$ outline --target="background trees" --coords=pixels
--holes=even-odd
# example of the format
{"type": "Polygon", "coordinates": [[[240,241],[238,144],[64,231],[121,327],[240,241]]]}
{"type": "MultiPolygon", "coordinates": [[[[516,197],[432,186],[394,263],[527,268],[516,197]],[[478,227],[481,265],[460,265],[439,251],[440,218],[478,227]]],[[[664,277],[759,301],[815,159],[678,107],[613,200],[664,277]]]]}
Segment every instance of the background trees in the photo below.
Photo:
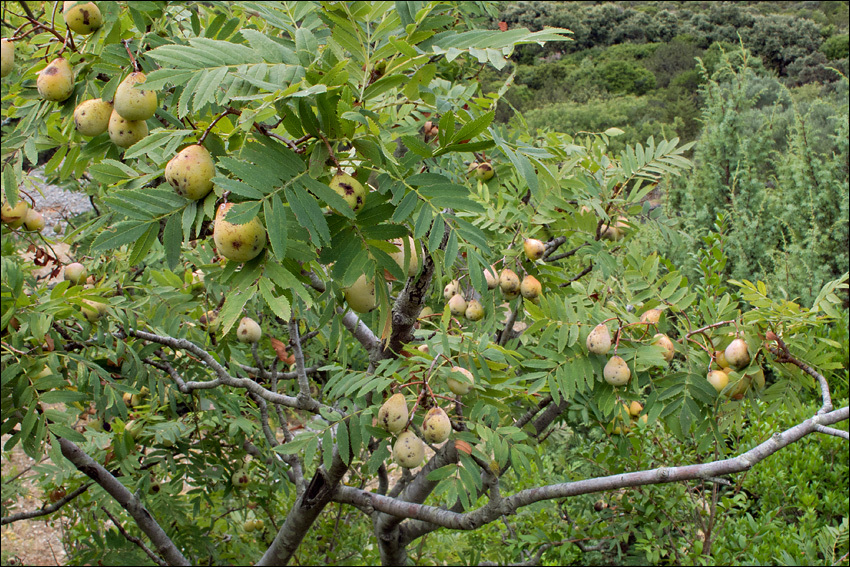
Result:
{"type": "MultiPolygon", "coordinates": [[[[3,523],[60,511],[75,521],[67,539],[75,560],[131,563],[340,562],[609,562],[627,555],[654,562],[766,560],[781,539],[788,556],[833,563],[846,553],[846,436],[847,396],[846,274],[824,279],[805,304],[786,300],[774,286],[721,277],[732,248],[728,228],[704,235],[697,267],[658,254],[659,243],[683,237],[673,219],[648,199],[680,176],[711,180],[715,145],[707,144],[692,176],[687,143],[650,137],[612,149],[624,131],[601,124],[595,133],[526,132],[494,122],[510,81],[488,90],[473,80],[487,67],[502,69],[517,46],[567,41],[566,30],[475,29],[497,14],[487,3],[327,3],[187,5],[101,3],[103,25],[88,36],[69,32],[52,4],[3,4],[16,52],[14,67],[3,82],[3,192],[10,208],[33,197],[27,179],[40,160],[50,178],[89,195],[97,209],[54,238],[3,219],[2,291],[4,451],[21,448],[34,458],[50,504],[43,510],[17,510],[4,482],[3,523]],[[86,99],[112,100],[130,72],[146,73],[137,91],[156,92],[158,105],[150,118],[112,114],[113,128],[85,138],[74,123],[74,109],[86,99]],[[64,101],[43,101],[36,93],[37,74],[61,52],[74,71],[74,89],[64,101]],[[198,143],[209,151],[215,166],[212,191],[179,175],[179,152],[198,143]],[[439,406],[453,422],[450,438],[419,451],[425,413],[439,406]],[[380,408],[394,393],[405,396],[407,428],[381,427],[380,408]],[[615,354],[627,363],[629,380],[614,388],[602,370],[615,354]],[[736,336],[747,340],[747,359],[733,367],[720,356],[736,336]],[[608,351],[588,352],[587,335],[601,324],[612,338],[608,351]],[[778,495],[801,477],[823,483],[816,492],[808,482],[793,503],[778,495]],[[224,242],[222,222],[263,229],[224,242]],[[246,316],[262,327],[258,342],[236,332],[246,316]],[[124,149],[124,119],[148,134],[124,149]],[[29,247],[57,279],[38,273],[22,251],[29,247]],[[491,285],[485,270],[507,282],[509,269],[526,286],[491,285]],[[718,389],[705,379],[709,369],[723,371],[729,385],[718,389]],[[72,259],[84,262],[90,278],[63,271],[72,259]],[[766,469],[768,456],[790,454],[784,468],[766,469]],[[543,256],[528,255],[521,243],[541,240],[543,256]],[[465,301],[479,301],[484,318],[458,307],[465,301]],[[776,470],[787,476],[786,484],[760,480],[776,470]],[[797,538],[786,537],[790,524],[807,530],[797,538]],[[71,246],[69,258],[59,257],[59,240],[71,246]],[[803,515],[776,512],[780,501],[803,515]]],[[[721,74],[748,81],[749,64],[736,65],[721,60],[712,92],[724,109],[721,74]]],[[[647,72],[617,72],[613,56],[605,84],[634,90],[647,72]]],[[[800,156],[819,144],[801,128],[788,135],[800,156]]],[[[649,60],[654,50],[619,47],[623,59],[649,60]]],[[[809,253],[822,250],[820,240],[794,240],[809,253]]]]}

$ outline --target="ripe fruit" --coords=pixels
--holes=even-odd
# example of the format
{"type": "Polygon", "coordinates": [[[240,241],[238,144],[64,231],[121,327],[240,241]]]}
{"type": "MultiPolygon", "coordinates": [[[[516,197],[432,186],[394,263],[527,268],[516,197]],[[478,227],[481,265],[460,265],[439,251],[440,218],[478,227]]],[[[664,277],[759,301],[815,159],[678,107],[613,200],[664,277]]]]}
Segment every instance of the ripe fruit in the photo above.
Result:
{"type": "Polygon", "coordinates": [[[490,289],[495,289],[499,284],[499,276],[494,266],[489,267],[491,268],[485,268],[483,272],[489,290],[490,289]]]}
{"type": "Polygon", "coordinates": [[[451,422],[445,411],[439,407],[434,407],[429,410],[423,420],[422,427],[423,435],[426,441],[433,444],[441,443],[447,439],[451,432],[451,422]]]}
{"type": "Polygon", "coordinates": [[[520,290],[520,281],[516,273],[509,269],[503,269],[500,275],[499,282],[501,291],[505,294],[517,294],[520,290]]]}
{"type": "Polygon", "coordinates": [[[643,410],[643,406],[640,402],[636,401],[632,401],[629,406],[628,410],[630,417],[638,417],[643,410]]]}
{"type": "Polygon", "coordinates": [[[484,316],[485,312],[483,307],[479,301],[474,299],[467,303],[466,311],[464,315],[468,320],[473,321],[477,321],[481,320],[484,316]]]}
{"type": "Polygon", "coordinates": [[[605,366],[603,372],[603,376],[606,382],[614,386],[622,386],[628,383],[630,379],[630,369],[622,357],[616,355],[611,357],[605,366]]]}
{"type": "Polygon", "coordinates": [[[424,458],[424,444],[413,432],[405,431],[400,435],[393,448],[393,457],[399,465],[405,468],[414,468],[420,465],[424,458]]]}
{"type": "Polygon", "coordinates": [[[237,337],[240,342],[247,343],[255,343],[259,341],[262,335],[262,331],[260,325],[252,319],[247,317],[243,317],[240,322],[237,329],[237,337]]]}
{"type": "Polygon", "coordinates": [[[32,209],[28,209],[24,222],[26,229],[30,231],[41,231],[45,225],[45,221],[43,215],[39,212],[32,209]]]}
{"type": "Polygon", "coordinates": [[[447,384],[449,388],[457,396],[468,394],[474,387],[474,375],[468,370],[458,366],[452,366],[450,377],[447,380],[447,384]]]}
{"type": "Polygon", "coordinates": [[[520,291],[523,297],[528,299],[533,300],[539,297],[542,291],[542,285],[533,275],[528,275],[524,277],[520,286],[520,291]]]}
{"type": "Polygon", "coordinates": [[[715,351],[714,356],[714,361],[718,367],[723,368],[731,366],[726,358],[724,351],[715,351]]]}
{"type": "Polygon", "coordinates": [[[654,335],[651,344],[660,346],[664,348],[663,356],[666,361],[669,362],[673,359],[675,352],[675,348],[671,339],[666,334],[658,333],[654,335]]]}
{"type": "Polygon", "coordinates": [[[129,392],[125,392],[122,396],[122,399],[126,407],[131,408],[133,407],[133,394],[129,392]]]}
{"type": "Polygon", "coordinates": [[[586,340],[586,345],[589,352],[596,354],[607,354],[611,348],[612,340],[606,324],[599,324],[591,331],[586,340]]]}
{"type": "Polygon", "coordinates": [[[68,28],[77,33],[84,35],[90,34],[101,27],[103,19],[100,11],[96,5],[92,2],[85,3],[70,1],[64,1],[63,12],[64,19],[68,28]]]}
{"type": "Polygon", "coordinates": [[[377,305],[377,301],[374,280],[367,279],[365,274],[359,277],[352,286],[343,289],[343,293],[349,308],[358,313],[366,313],[372,311],[377,305]]]}
{"type": "MultiPolygon", "coordinates": [[[[408,236],[408,240],[410,251],[410,256],[409,265],[407,268],[407,273],[408,277],[413,277],[419,272],[419,256],[417,247],[413,239],[408,236]]],[[[399,248],[399,252],[389,254],[404,272],[405,269],[405,264],[407,260],[404,251],[404,245],[401,239],[397,239],[390,242],[399,248]]]]}
{"type": "Polygon", "coordinates": [[[79,104],[74,111],[74,120],[76,128],[81,135],[91,137],[99,135],[107,131],[110,119],[113,109],[113,103],[100,99],[89,99],[79,104]]]}
{"type": "Polygon", "coordinates": [[[467,303],[463,296],[458,293],[452,296],[448,303],[452,315],[458,316],[462,316],[465,314],[467,307],[467,303]]]}
{"type": "Polygon", "coordinates": [[[184,148],[169,161],[165,169],[165,178],[174,188],[178,194],[192,200],[198,200],[204,198],[213,188],[212,178],[216,175],[215,166],[210,152],[203,145],[195,144],[184,148]]]}
{"type": "Polygon", "coordinates": [[[728,383],[728,376],[725,372],[717,370],[713,370],[708,373],[707,378],[708,382],[713,386],[718,393],[722,392],[728,383]]]}
{"type": "Polygon", "coordinates": [[[377,419],[378,425],[387,431],[394,434],[403,430],[406,426],[409,418],[409,414],[405,397],[400,393],[396,393],[384,402],[379,410],[377,419]]]}
{"type": "Polygon", "coordinates": [[[743,339],[737,338],[727,346],[724,353],[727,360],[732,367],[738,369],[742,368],[748,365],[751,359],[748,350],[748,345],[743,339]]]}
{"type": "Polygon", "coordinates": [[[73,92],[75,87],[73,71],[68,61],[61,57],[57,57],[44,69],[40,72],[37,81],[37,90],[44,100],[61,102],[70,97],[73,92]]]}
{"type": "Polygon", "coordinates": [[[50,491],[48,496],[51,503],[55,503],[57,502],[66,496],[66,490],[60,486],[50,491]]]}
{"type": "Polygon", "coordinates": [[[10,74],[14,67],[14,59],[15,51],[14,44],[6,39],[2,39],[0,42],[0,77],[5,77],[10,74]]]}
{"type": "Polygon", "coordinates": [[[433,309],[429,306],[425,306],[421,311],[419,315],[418,319],[426,319],[432,315],[434,314],[434,313],[433,309]]]}
{"type": "Polygon", "coordinates": [[[107,310],[107,305],[104,303],[83,299],[84,306],[82,308],[82,312],[86,319],[91,323],[96,322],[101,319],[107,310]]]}
{"type": "Polygon", "coordinates": [[[458,280],[453,280],[445,286],[444,291],[444,297],[448,302],[452,297],[460,292],[460,286],[458,280]]]}
{"type": "Polygon", "coordinates": [[[108,130],[111,141],[116,145],[123,148],[127,148],[133,145],[147,136],[148,132],[148,128],[146,122],[142,120],[136,121],[129,121],[121,116],[117,111],[113,110],[110,117],[108,125],[108,130]]]}
{"type": "Polygon", "coordinates": [[[64,267],[64,279],[69,281],[76,285],[80,285],[87,278],[88,274],[86,267],[82,264],[78,262],[74,262],[64,267]]]}
{"type": "Polygon", "coordinates": [[[529,260],[535,261],[543,257],[545,250],[545,245],[542,241],[535,239],[526,239],[524,242],[524,251],[529,260]]]}
{"type": "Polygon", "coordinates": [[[250,483],[250,477],[248,473],[245,469],[237,469],[233,474],[231,478],[232,485],[237,488],[243,488],[250,483]]]}
{"type": "Polygon", "coordinates": [[[485,162],[485,163],[478,164],[474,172],[475,177],[479,180],[483,182],[488,181],[493,178],[494,174],[494,170],[490,164],[485,162]]]}
{"type": "Polygon", "coordinates": [[[625,234],[625,230],[629,226],[622,220],[618,220],[614,221],[613,218],[610,223],[603,228],[600,235],[602,239],[613,241],[617,241],[623,238],[625,234]]]}
{"type": "Polygon", "coordinates": [[[367,193],[363,185],[350,175],[343,173],[337,173],[328,185],[345,200],[355,213],[364,206],[367,193]]]}
{"type": "Polygon", "coordinates": [[[265,246],[266,242],[266,236],[265,229],[257,216],[242,225],[233,224],[225,220],[227,211],[232,207],[233,203],[225,203],[220,205],[216,214],[214,225],[214,241],[218,253],[229,260],[240,262],[247,262],[260,254],[265,246]]]}
{"type": "Polygon", "coordinates": [[[135,85],[145,83],[146,75],[141,72],[132,72],[117,87],[114,97],[114,109],[120,116],[129,121],[142,121],[151,118],[154,114],[157,107],[157,96],[155,91],[149,90],[135,89],[135,85]]]}
{"type": "Polygon", "coordinates": [[[24,222],[27,216],[29,206],[27,202],[23,200],[19,200],[13,208],[7,202],[3,202],[2,207],[0,207],[0,220],[10,228],[13,229],[19,228],[24,222]]]}
{"type": "Polygon", "coordinates": [[[662,311],[660,309],[654,308],[646,311],[641,315],[640,320],[642,323],[656,324],[659,322],[662,311]]]}

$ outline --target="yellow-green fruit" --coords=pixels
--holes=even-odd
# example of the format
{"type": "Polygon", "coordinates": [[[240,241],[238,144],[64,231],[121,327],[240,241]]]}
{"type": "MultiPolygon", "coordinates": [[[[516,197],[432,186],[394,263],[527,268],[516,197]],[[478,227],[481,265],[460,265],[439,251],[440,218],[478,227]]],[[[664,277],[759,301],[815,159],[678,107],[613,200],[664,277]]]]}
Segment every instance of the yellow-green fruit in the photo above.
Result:
{"type": "Polygon", "coordinates": [[[133,407],[132,398],[133,400],[133,394],[129,392],[125,392],[122,396],[122,399],[126,407],[131,408],[133,407]]]}
{"type": "Polygon", "coordinates": [[[467,307],[467,303],[461,294],[456,294],[449,300],[448,305],[452,314],[456,316],[462,316],[465,314],[467,307]]]}
{"type": "MultiPolygon", "coordinates": [[[[419,255],[417,246],[413,239],[408,236],[407,238],[410,251],[409,265],[407,267],[407,272],[408,277],[414,277],[419,271],[419,255]]],[[[398,252],[389,254],[404,272],[405,266],[408,260],[404,250],[404,244],[401,239],[397,239],[390,242],[399,248],[398,252]]]]}
{"type": "Polygon", "coordinates": [[[343,173],[337,173],[332,179],[329,184],[330,188],[340,195],[352,209],[355,213],[364,206],[367,192],[361,183],[350,175],[343,173]]]}
{"type": "Polygon", "coordinates": [[[707,377],[707,381],[713,386],[718,393],[722,392],[727,385],[729,381],[728,375],[725,372],[717,370],[713,370],[708,373],[707,377]]]}
{"type": "Polygon", "coordinates": [[[195,144],[184,148],[169,161],[165,169],[165,177],[179,195],[192,200],[198,200],[204,198],[213,188],[212,178],[216,175],[215,166],[210,152],[203,145],[195,144]]]}
{"type": "Polygon", "coordinates": [[[14,61],[15,51],[14,44],[6,39],[2,39],[0,42],[0,77],[5,77],[10,74],[14,67],[14,61]]]}
{"type": "Polygon", "coordinates": [[[612,342],[611,336],[607,327],[605,324],[599,324],[591,331],[586,340],[586,345],[589,352],[596,354],[607,354],[611,348],[612,342]]]}
{"type": "Polygon", "coordinates": [[[233,203],[225,203],[219,206],[214,223],[214,241],[218,253],[229,260],[237,262],[246,262],[256,257],[262,252],[266,242],[266,232],[258,217],[252,218],[249,222],[239,225],[231,223],[225,220],[227,211],[232,207],[233,203]]]}
{"type": "Polygon", "coordinates": [[[231,481],[235,488],[243,488],[250,483],[250,476],[246,470],[242,469],[238,469],[238,470],[234,472],[231,478],[231,481]]]}
{"type": "Polygon", "coordinates": [[[420,465],[424,458],[424,443],[413,432],[405,431],[398,438],[393,449],[393,456],[396,462],[401,466],[405,468],[414,468],[420,465]]]}
{"type": "Polygon", "coordinates": [[[614,386],[623,386],[629,382],[631,373],[628,366],[622,357],[615,355],[610,358],[603,370],[603,376],[606,382],[614,386]]]}
{"type": "Polygon", "coordinates": [[[748,350],[748,345],[743,339],[737,338],[727,346],[724,353],[727,360],[732,367],[738,369],[742,368],[748,365],[751,359],[748,350]]]}
{"type": "Polygon", "coordinates": [[[714,360],[717,366],[721,368],[721,369],[725,367],[729,367],[730,365],[726,358],[724,351],[715,351],[714,360]]]}
{"type": "Polygon", "coordinates": [[[42,98],[49,101],[55,101],[60,102],[69,98],[72,94],[75,87],[73,71],[68,61],[61,57],[58,57],[50,62],[47,67],[40,72],[36,82],[38,91],[42,98]]]}
{"type": "Polygon", "coordinates": [[[464,314],[467,319],[474,322],[482,319],[485,313],[482,304],[477,300],[472,299],[467,305],[466,310],[464,314]]]}
{"type": "Polygon", "coordinates": [[[506,294],[514,294],[520,292],[520,281],[516,273],[509,269],[503,269],[500,275],[499,282],[501,291],[506,294]]]}
{"type": "Polygon", "coordinates": [[[458,280],[453,280],[445,286],[444,291],[444,297],[448,302],[452,297],[460,292],[460,286],[458,280]]]}
{"type": "Polygon", "coordinates": [[[384,402],[384,404],[379,409],[377,421],[380,427],[393,434],[398,433],[406,427],[409,417],[408,409],[405,397],[400,393],[396,393],[384,402]]]}
{"type": "Polygon", "coordinates": [[[441,443],[447,439],[451,432],[451,423],[449,418],[445,411],[439,407],[434,407],[429,410],[423,420],[422,427],[423,436],[427,442],[434,444],[441,443]]]}
{"type": "Polygon", "coordinates": [[[654,308],[655,309],[650,309],[643,313],[640,318],[640,321],[644,323],[655,324],[659,322],[662,311],[660,309],[654,308]]]}
{"type": "Polygon", "coordinates": [[[751,383],[755,385],[758,390],[764,389],[765,385],[765,377],[763,369],[759,368],[755,371],[747,375],[751,378],[751,383]]]}
{"type": "Polygon", "coordinates": [[[108,130],[111,141],[116,145],[123,148],[127,148],[146,137],[148,133],[148,128],[145,120],[133,121],[129,121],[121,116],[117,111],[113,110],[111,114],[108,126],[108,130]]]}
{"type": "Polygon", "coordinates": [[[728,395],[731,399],[735,400],[739,400],[743,398],[746,392],[750,385],[751,381],[751,375],[743,375],[738,381],[734,383],[731,389],[729,390],[728,395]]]}
{"type": "Polygon", "coordinates": [[[474,375],[468,370],[458,366],[452,366],[450,377],[447,380],[447,384],[450,390],[456,395],[464,395],[469,393],[474,387],[474,375]]]}
{"type": "Polygon", "coordinates": [[[63,12],[64,19],[68,28],[75,32],[83,35],[87,35],[92,33],[101,27],[103,21],[101,13],[97,6],[92,2],[85,3],[72,1],[64,1],[63,12]]]}
{"type": "Polygon", "coordinates": [[[636,401],[632,401],[629,406],[629,416],[637,418],[643,410],[643,406],[640,402],[636,401]]]}
{"type": "Polygon", "coordinates": [[[0,220],[10,228],[15,229],[20,227],[25,221],[29,210],[29,206],[25,200],[18,200],[14,208],[4,201],[0,210],[0,220]]]}
{"type": "Polygon", "coordinates": [[[247,343],[255,343],[259,341],[262,335],[262,331],[260,325],[251,318],[245,317],[240,320],[237,330],[237,337],[240,342],[247,343]]]}
{"type": "Polygon", "coordinates": [[[523,297],[527,299],[533,300],[539,297],[542,291],[542,285],[533,275],[528,275],[523,278],[520,287],[520,291],[523,297]]]}
{"type": "Polygon", "coordinates": [[[419,315],[418,319],[425,319],[429,317],[434,314],[434,313],[433,309],[429,306],[425,306],[421,311],[419,315]]]}
{"type": "Polygon", "coordinates": [[[476,178],[481,181],[485,182],[491,179],[494,175],[494,171],[491,165],[485,162],[478,165],[474,172],[476,178]]]}
{"type": "Polygon", "coordinates": [[[372,311],[377,305],[377,301],[374,280],[368,280],[365,274],[359,277],[352,286],[343,289],[343,293],[349,308],[358,313],[366,313],[372,311]]]}
{"type": "Polygon", "coordinates": [[[89,99],[79,104],[74,112],[74,120],[77,131],[84,136],[91,137],[99,135],[107,131],[111,115],[113,111],[113,107],[112,103],[101,99],[89,99]]]}
{"type": "Polygon", "coordinates": [[[146,82],[146,75],[140,71],[129,74],[119,85],[114,96],[114,110],[122,117],[129,121],[140,121],[150,119],[154,114],[157,107],[157,96],[155,91],[133,88],[138,84],[146,82]]]}
{"type": "Polygon", "coordinates": [[[484,269],[484,276],[489,290],[490,289],[495,289],[499,284],[499,277],[498,273],[495,268],[496,267],[490,266],[492,267],[484,269]]]}
{"type": "Polygon", "coordinates": [[[39,212],[32,209],[28,209],[24,222],[26,229],[30,231],[41,231],[45,225],[45,221],[43,215],[39,212]]]}
{"type": "Polygon", "coordinates": [[[526,239],[524,242],[524,250],[528,260],[535,261],[543,257],[545,250],[545,245],[542,241],[535,239],[526,239]]]}
{"type": "Polygon", "coordinates": [[[246,532],[250,532],[248,533],[255,531],[256,527],[255,521],[253,520],[246,520],[243,524],[243,530],[246,532]]]}
{"type": "Polygon", "coordinates": [[[74,262],[64,267],[64,279],[76,285],[79,285],[84,282],[88,275],[86,267],[82,264],[78,262],[74,262]]]}
{"type": "Polygon", "coordinates": [[[666,334],[660,333],[654,334],[654,336],[651,344],[660,346],[664,349],[663,354],[664,359],[669,362],[673,359],[675,352],[675,348],[671,339],[666,334]]]}
{"type": "Polygon", "coordinates": [[[94,323],[101,319],[107,310],[107,304],[84,299],[83,300],[82,300],[85,305],[82,308],[82,313],[89,322],[94,323]]]}
{"type": "Polygon", "coordinates": [[[255,519],[254,522],[255,529],[258,531],[262,531],[264,528],[264,520],[260,519],[255,519]]]}

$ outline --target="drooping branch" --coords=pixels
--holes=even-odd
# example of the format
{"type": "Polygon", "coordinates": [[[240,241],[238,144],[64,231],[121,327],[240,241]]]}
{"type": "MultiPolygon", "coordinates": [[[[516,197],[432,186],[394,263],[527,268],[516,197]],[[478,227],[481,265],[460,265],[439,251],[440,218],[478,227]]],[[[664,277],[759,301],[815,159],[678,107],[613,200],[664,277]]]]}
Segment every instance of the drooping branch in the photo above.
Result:
{"type": "Polygon", "coordinates": [[[89,482],[84,484],[53,503],[45,506],[40,509],[27,512],[21,512],[0,518],[0,525],[4,525],[13,523],[17,521],[30,519],[43,516],[48,515],[61,509],[64,505],[73,500],[86,491],[93,484],[89,482]]]}
{"type": "Polygon", "coordinates": [[[157,555],[139,538],[129,534],[120,522],[105,506],[101,506],[101,510],[107,515],[123,537],[140,548],[149,558],[160,566],[164,567],[168,564],[157,555]]]}
{"type": "Polygon", "coordinates": [[[823,414],[833,410],[833,406],[831,398],[829,385],[825,377],[808,365],[794,357],[783,340],[771,332],[770,337],[777,343],[778,348],[771,345],[767,346],[768,350],[775,356],[778,362],[789,363],[793,364],[817,380],[821,388],[822,406],[817,414],[823,414]]]}

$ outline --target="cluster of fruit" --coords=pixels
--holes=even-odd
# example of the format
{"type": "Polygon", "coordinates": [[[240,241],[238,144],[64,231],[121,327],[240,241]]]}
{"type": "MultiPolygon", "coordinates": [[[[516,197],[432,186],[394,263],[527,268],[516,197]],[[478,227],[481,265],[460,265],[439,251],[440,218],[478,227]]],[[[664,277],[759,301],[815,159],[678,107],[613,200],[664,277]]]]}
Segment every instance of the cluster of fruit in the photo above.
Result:
{"type": "Polygon", "coordinates": [[[12,229],[17,229],[23,226],[27,231],[41,231],[45,225],[45,220],[42,214],[29,206],[27,202],[23,200],[19,200],[13,207],[8,202],[4,201],[0,207],[0,218],[2,222],[12,229]]]}
{"type": "MultiPolygon", "coordinates": [[[[398,436],[393,448],[393,458],[402,468],[414,468],[420,465],[424,458],[424,443],[416,434],[408,429],[411,418],[404,395],[397,392],[385,401],[378,411],[377,424],[390,433],[398,436]]],[[[427,443],[438,444],[447,440],[451,432],[451,422],[445,411],[438,405],[428,410],[422,422],[422,434],[427,443]]]]}

